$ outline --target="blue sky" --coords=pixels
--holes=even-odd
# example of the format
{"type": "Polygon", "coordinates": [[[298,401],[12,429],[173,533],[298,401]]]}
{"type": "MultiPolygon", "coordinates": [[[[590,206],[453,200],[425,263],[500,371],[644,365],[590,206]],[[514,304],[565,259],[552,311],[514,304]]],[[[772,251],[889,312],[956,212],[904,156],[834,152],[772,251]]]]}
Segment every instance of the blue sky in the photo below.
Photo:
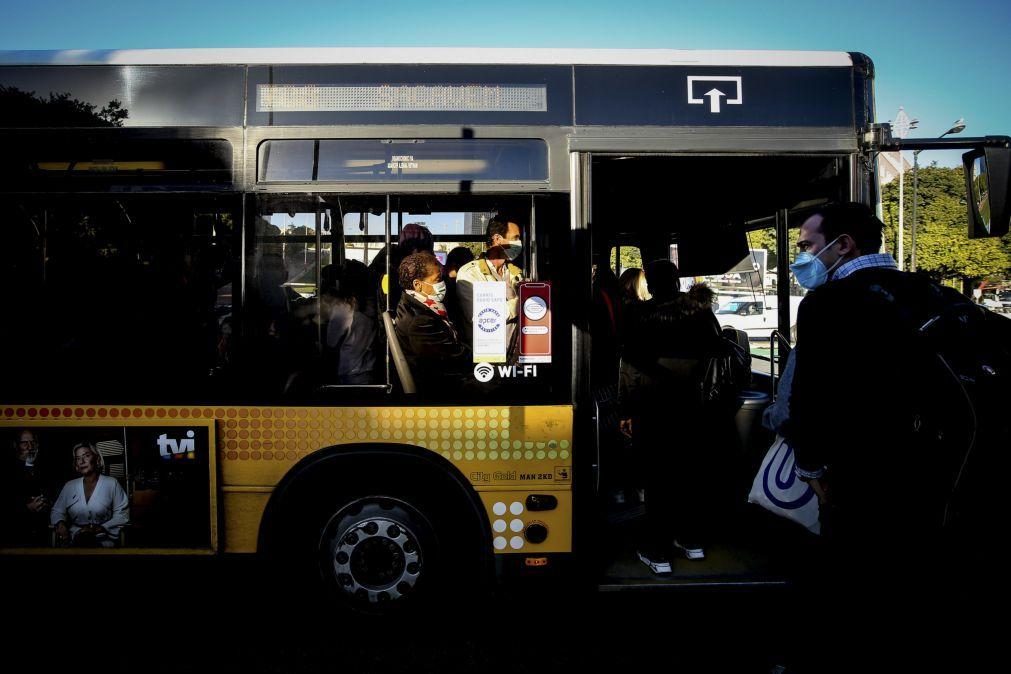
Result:
{"type": "MultiPolygon", "coordinates": [[[[79,0],[2,0],[4,21],[0,22],[0,49],[52,49],[329,46],[441,46],[732,49],[778,49],[858,51],[868,54],[875,62],[879,122],[893,119],[900,105],[921,122],[915,135],[939,135],[961,116],[969,123],[964,135],[1011,134],[1011,88],[1007,84],[1011,61],[1011,2],[962,1],[876,2],[852,0],[824,5],[810,0],[770,2],[620,0],[569,2],[514,0],[493,3],[453,0],[366,0],[344,1],[178,0],[174,2],[79,0]]],[[[926,153],[920,158],[948,165],[959,163],[957,153],[926,153]]]]}

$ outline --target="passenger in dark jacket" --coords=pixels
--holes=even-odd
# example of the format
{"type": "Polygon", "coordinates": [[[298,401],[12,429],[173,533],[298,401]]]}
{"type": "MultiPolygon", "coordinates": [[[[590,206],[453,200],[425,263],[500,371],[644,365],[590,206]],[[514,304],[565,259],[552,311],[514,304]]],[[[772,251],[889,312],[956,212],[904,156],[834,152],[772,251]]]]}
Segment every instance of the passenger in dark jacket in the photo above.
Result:
{"type": "Polygon", "coordinates": [[[473,365],[471,351],[461,340],[458,332],[450,320],[443,301],[445,297],[445,284],[441,279],[442,269],[436,257],[431,253],[423,251],[411,254],[402,261],[399,268],[399,281],[404,291],[397,306],[395,329],[419,391],[431,395],[448,394],[460,387],[462,378],[472,378],[473,365]]]}
{"type": "Polygon", "coordinates": [[[650,263],[645,270],[652,301],[631,308],[626,318],[624,344],[619,381],[619,402],[622,432],[631,436],[645,460],[646,523],[639,542],[639,557],[654,573],[670,573],[670,550],[690,559],[704,559],[702,514],[707,511],[704,488],[713,475],[705,463],[714,443],[714,428],[730,422],[712,418],[718,408],[704,404],[702,393],[707,364],[723,347],[719,325],[711,308],[712,292],[701,283],[686,293],[679,292],[677,267],[666,260],[650,263]]]}

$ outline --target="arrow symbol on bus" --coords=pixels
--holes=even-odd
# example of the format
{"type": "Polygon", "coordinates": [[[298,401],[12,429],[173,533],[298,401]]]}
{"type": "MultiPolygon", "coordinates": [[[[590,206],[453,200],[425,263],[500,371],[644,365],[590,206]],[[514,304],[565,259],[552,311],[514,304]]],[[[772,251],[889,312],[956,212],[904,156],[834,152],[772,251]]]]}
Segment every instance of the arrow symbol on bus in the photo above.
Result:
{"type": "Polygon", "coordinates": [[[710,101],[710,111],[713,113],[720,113],[720,97],[726,96],[726,94],[715,88],[714,88],[704,94],[704,96],[709,97],[710,101]]]}

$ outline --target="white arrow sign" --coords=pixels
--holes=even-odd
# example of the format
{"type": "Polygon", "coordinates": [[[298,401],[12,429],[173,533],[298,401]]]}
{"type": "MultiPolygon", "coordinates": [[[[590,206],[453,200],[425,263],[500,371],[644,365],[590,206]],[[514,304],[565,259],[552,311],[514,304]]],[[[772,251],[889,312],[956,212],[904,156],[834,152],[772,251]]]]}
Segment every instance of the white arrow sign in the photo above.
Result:
{"type": "Polygon", "coordinates": [[[687,76],[687,95],[689,104],[703,104],[708,96],[711,113],[721,113],[721,104],[734,105],[741,105],[743,101],[742,76],[687,76]],[[732,89],[736,89],[736,95],[730,95],[714,87],[700,97],[696,97],[693,90],[696,82],[703,83],[699,85],[700,90],[706,83],[723,82],[733,83],[732,89]],[[721,101],[721,96],[727,99],[721,101]]]}
{"type": "Polygon", "coordinates": [[[714,113],[720,113],[720,97],[727,95],[715,88],[714,88],[704,94],[704,95],[710,98],[710,111],[714,113]]]}

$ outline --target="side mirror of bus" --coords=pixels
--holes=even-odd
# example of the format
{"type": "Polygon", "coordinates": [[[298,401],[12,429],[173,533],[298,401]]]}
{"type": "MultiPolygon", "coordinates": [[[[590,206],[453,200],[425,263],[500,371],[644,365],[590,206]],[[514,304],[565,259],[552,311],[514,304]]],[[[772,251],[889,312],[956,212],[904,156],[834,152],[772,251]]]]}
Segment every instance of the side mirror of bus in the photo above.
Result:
{"type": "Polygon", "coordinates": [[[999,237],[1008,233],[1011,219],[1011,210],[1008,203],[1009,181],[1011,177],[1011,147],[985,147],[973,150],[963,155],[969,227],[969,238],[999,237]]]}

